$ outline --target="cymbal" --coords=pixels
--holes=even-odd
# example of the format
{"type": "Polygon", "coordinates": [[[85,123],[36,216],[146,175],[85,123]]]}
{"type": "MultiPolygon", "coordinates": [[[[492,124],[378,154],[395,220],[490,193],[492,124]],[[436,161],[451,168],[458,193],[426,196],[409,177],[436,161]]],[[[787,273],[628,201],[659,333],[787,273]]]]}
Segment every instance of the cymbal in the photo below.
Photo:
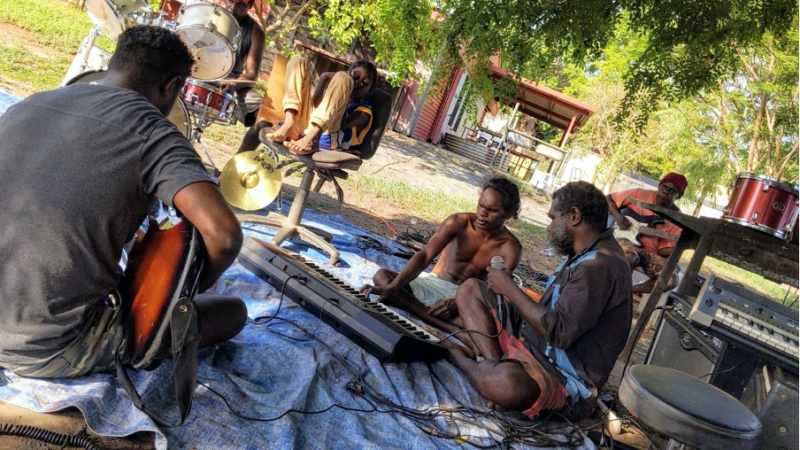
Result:
{"type": "Polygon", "coordinates": [[[264,208],[276,198],[280,190],[282,177],[280,171],[275,168],[276,164],[275,160],[266,153],[261,151],[249,151],[234,155],[225,165],[219,177],[220,188],[223,196],[229,204],[246,211],[254,211],[264,208]]]}
{"type": "Polygon", "coordinates": [[[240,84],[254,84],[258,81],[256,80],[247,80],[227,79],[220,79],[213,82],[219,84],[221,85],[240,84]]]}

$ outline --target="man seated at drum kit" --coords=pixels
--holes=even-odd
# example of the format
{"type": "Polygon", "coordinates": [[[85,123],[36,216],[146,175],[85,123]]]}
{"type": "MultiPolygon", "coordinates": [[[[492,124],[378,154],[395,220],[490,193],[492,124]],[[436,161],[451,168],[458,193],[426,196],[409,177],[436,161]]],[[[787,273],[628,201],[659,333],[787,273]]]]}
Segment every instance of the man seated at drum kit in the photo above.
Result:
{"type": "Polygon", "coordinates": [[[257,113],[263,99],[261,95],[252,88],[259,75],[262,61],[265,36],[262,28],[248,13],[256,0],[224,0],[226,9],[231,13],[236,20],[241,30],[240,38],[233,67],[223,84],[223,90],[228,93],[232,93],[236,97],[238,106],[238,120],[246,127],[252,126],[255,122],[257,113]],[[238,83],[231,83],[234,79],[238,83]]]}
{"type": "MultiPolygon", "coordinates": [[[[321,75],[313,94],[311,94],[311,71],[310,62],[304,57],[295,57],[289,61],[286,68],[284,94],[282,105],[285,115],[284,121],[276,131],[267,134],[266,138],[274,142],[282,143],[290,152],[297,154],[310,154],[320,150],[346,150],[361,143],[372,124],[372,111],[370,106],[360,101],[374,89],[377,78],[377,69],[371,62],[364,60],[357,61],[347,72],[326,72],[321,75]]],[[[239,153],[256,149],[259,144],[259,132],[270,124],[264,120],[251,128],[245,136],[240,146],[239,153]]]]}
{"type": "Polygon", "coordinates": [[[189,109],[198,115],[197,126],[202,127],[210,122],[226,125],[241,122],[246,126],[251,126],[255,121],[255,115],[262,101],[262,96],[252,89],[259,75],[263,55],[264,37],[263,29],[248,13],[255,0],[223,0],[224,8],[207,2],[195,2],[186,4],[179,10],[174,27],[176,31],[187,44],[198,62],[181,97],[189,109]]]}
{"type": "MultiPolygon", "coordinates": [[[[624,232],[630,230],[628,242],[620,242],[621,246],[629,251],[636,249],[639,258],[639,265],[648,279],[633,286],[633,294],[649,293],[654,288],[666,258],[671,255],[681,231],[677,225],[663,219],[654,212],[630,202],[629,199],[634,199],[677,211],[679,210],[675,203],[683,194],[688,184],[687,180],[683,175],[671,172],[666,175],[660,180],[657,191],[641,189],[631,189],[610,194],[606,197],[609,209],[610,222],[615,222],[618,229],[624,232]],[[643,225],[653,230],[642,229],[639,224],[643,225]]],[[[672,289],[675,285],[675,276],[671,276],[666,289],[672,289]]],[[[614,234],[619,239],[625,234],[618,231],[614,234]]]]}
{"type": "MultiPolygon", "coordinates": [[[[255,0],[223,0],[224,7],[205,1],[186,2],[178,8],[169,0],[162,1],[160,12],[154,16],[146,0],[87,0],[86,9],[95,29],[114,40],[126,29],[136,25],[154,25],[175,31],[188,47],[196,62],[180,98],[194,116],[189,118],[188,113],[181,117],[178,110],[173,111],[173,122],[194,142],[199,140],[201,130],[212,123],[227,125],[236,123],[237,119],[249,127],[255,120],[255,113],[262,102],[261,96],[252,89],[259,75],[263,52],[264,34],[261,26],[247,14],[255,0]]],[[[70,84],[76,81],[94,82],[103,76],[102,72],[89,77],[79,77],[72,81],[76,70],[103,69],[93,62],[93,52],[101,50],[94,47],[94,31],[90,34],[81,46],[64,84],[70,84]]],[[[177,109],[183,109],[183,105],[178,105],[177,109]]]]}
{"type": "MultiPolygon", "coordinates": [[[[0,302],[4,305],[0,312],[0,366],[30,378],[73,377],[112,369],[119,354],[125,356],[127,325],[116,293],[122,277],[117,267],[124,244],[132,238],[156,199],[174,207],[198,230],[205,250],[198,291],[206,291],[237,257],[243,238],[240,225],[187,139],[164,117],[179,96],[194,61],[188,49],[176,34],[162,27],[136,26],[121,33],[106,76],[96,84],[80,83],[27,97],[0,116],[0,189],[4,194],[0,199],[0,225],[4,238],[0,243],[0,302]]],[[[215,345],[236,335],[245,324],[246,307],[239,298],[198,293],[194,298],[200,326],[199,346],[215,345]]]]}

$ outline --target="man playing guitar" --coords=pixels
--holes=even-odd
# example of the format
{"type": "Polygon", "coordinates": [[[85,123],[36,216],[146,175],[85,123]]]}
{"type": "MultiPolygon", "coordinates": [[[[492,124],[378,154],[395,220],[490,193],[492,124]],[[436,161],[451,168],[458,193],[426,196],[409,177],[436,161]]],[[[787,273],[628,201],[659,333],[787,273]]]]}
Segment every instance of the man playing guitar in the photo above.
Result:
{"type": "MultiPolygon", "coordinates": [[[[120,37],[106,76],[99,84],[81,83],[32,95],[9,109],[0,119],[0,229],[4,230],[0,243],[0,330],[0,366],[23,376],[45,378],[78,376],[112,369],[128,333],[118,303],[113,301],[122,277],[116,267],[124,244],[129,241],[157,199],[174,208],[198,231],[205,251],[198,291],[207,290],[234,260],[242,244],[242,232],[237,220],[188,141],[165,116],[178,98],[194,61],[188,49],[175,34],[164,28],[144,26],[127,29],[120,37]]],[[[199,346],[212,345],[233,337],[244,327],[247,309],[239,298],[199,294],[194,299],[200,330],[199,346]]]]}
{"type": "MultiPolygon", "coordinates": [[[[671,255],[681,230],[677,225],[663,219],[655,213],[630,202],[629,199],[634,199],[666,208],[675,210],[679,210],[675,203],[683,194],[688,184],[687,178],[680,174],[670,172],[660,180],[657,191],[641,189],[626,190],[610,194],[606,197],[610,214],[619,229],[628,230],[632,228],[630,217],[654,230],[658,233],[647,234],[645,230],[637,235],[637,240],[641,244],[640,257],[641,262],[649,261],[649,266],[671,255]]],[[[647,293],[651,292],[656,283],[657,275],[660,271],[650,267],[645,267],[645,271],[650,279],[633,287],[633,293],[647,293]]],[[[675,284],[674,275],[666,288],[671,289],[675,284]]]]}

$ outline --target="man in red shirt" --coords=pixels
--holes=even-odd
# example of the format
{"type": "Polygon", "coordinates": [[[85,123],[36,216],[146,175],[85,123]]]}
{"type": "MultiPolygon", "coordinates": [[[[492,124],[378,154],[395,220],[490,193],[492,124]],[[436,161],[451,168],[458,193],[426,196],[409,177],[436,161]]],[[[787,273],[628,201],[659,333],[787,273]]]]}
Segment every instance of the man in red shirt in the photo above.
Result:
{"type": "MultiPolygon", "coordinates": [[[[610,214],[616,222],[619,229],[628,231],[633,225],[631,219],[655,230],[672,236],[668,238],[644,234],[638,234],[636,239],[641,243],[640,259],[642,267],[650,279],[633,287],[633,293],[649,293],[655,285],[660,269],[658,265],[663,264],[663,259],[671,254],[681,230],[678,226],[662,218],[655,213],[630,202],[630,198],[678,211],[674,203],[683,195],[688,184],[687,180],[683,175],[672,172],[664,176],[659,183],[657,191],[638,189],[627,190],[609,194],[607,200],[610,214]]],[[[668,284],[668,288],[674,287],[674,276],[668,284]]]]}

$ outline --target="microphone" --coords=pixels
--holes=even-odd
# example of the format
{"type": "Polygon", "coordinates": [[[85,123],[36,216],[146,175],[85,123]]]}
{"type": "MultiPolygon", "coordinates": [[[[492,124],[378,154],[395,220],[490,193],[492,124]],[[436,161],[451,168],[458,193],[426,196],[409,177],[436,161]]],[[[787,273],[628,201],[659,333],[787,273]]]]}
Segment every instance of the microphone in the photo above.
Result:
{"type": "Polygon", "coordinates": [[[502,256],[498,255],[491,258],[490,265],[492,268],[501,270],[505,268],[504,263],[504,259],[502,256]]]}
{"type": "MultiPolygon", "coordinates": [[[[504,263],[504,259],[501,255],[496,255],[491,258],[490,265],[492,268],[501,270],[505,268],[504,263]]],[[[504,300],[502,295],[495,294],[496,298],[496,303],[498,307],[498,315],[499,320],[503,321],[503,317],[502,313],[504,300]]]]}

